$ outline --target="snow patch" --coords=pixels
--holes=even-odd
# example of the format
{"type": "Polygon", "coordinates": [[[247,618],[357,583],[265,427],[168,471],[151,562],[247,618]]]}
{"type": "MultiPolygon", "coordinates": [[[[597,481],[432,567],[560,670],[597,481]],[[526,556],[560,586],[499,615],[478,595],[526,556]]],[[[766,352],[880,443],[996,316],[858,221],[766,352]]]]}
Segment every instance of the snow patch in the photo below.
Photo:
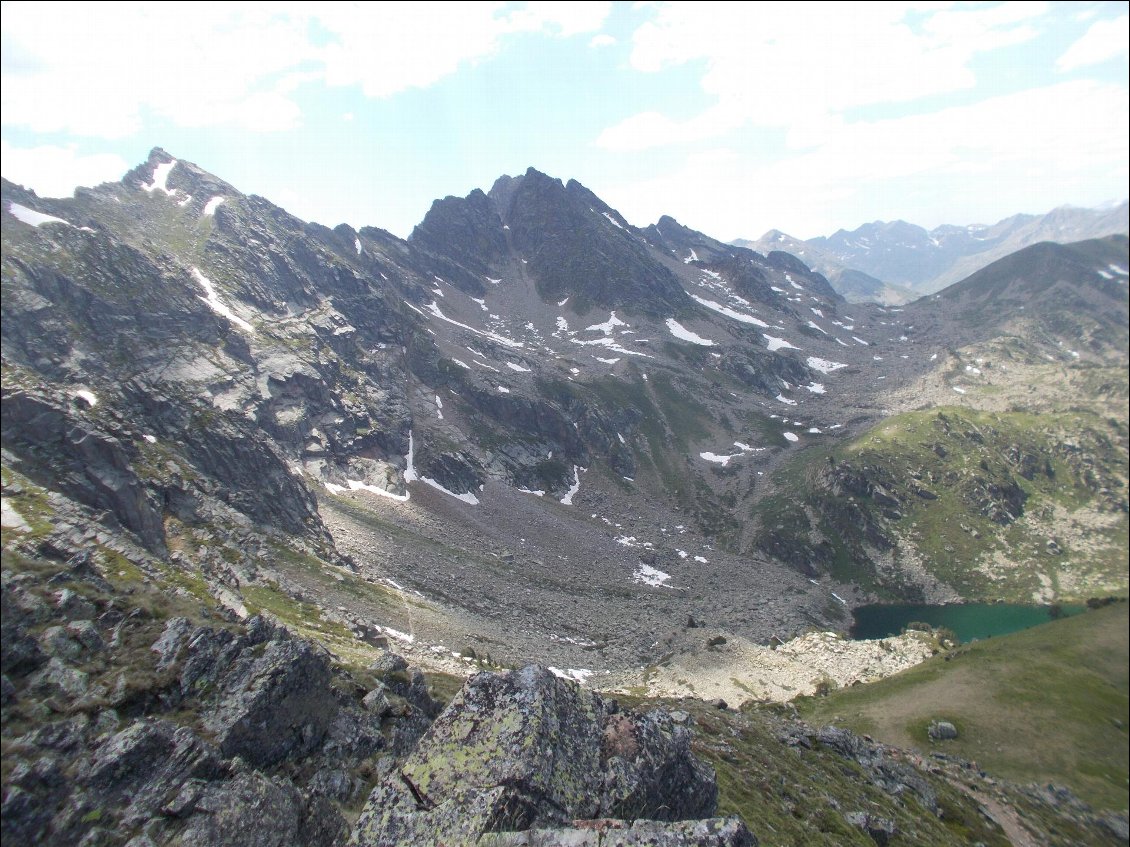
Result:
{"type": "MultiPolygon", "coordinates": [[[[220,204],[225,203],[225,198],[222,196],[214,196],[205,204],[203,211],[203,216],[213,216],[220,204]]],[[[357,251],[359,255],[361,251],[359,240],[355,239],[357,251]]]]}
{"type": "Polygon", "coordinates": [[[652,548],[654,545],[650,542],[641,542],[634,536],[623,535],[616,538],[615,541],[620,544],[627,547],[635,547],[652,548]]]}
{"type": "Polygon", "coordinates": [[[953,386],[952,388],[954,392],[964,395],[966,391],[963,387],[953,386]]]}
{"type": "Polygon", "coordinates": [[[624,230],[624,227],[617,221],[609,214],[609,213],[605,212],[601,214],[611,223],[618,229],[624,230]]]}
{"type": "Polygon", "coordinates": [[[226,318],[247,332],[254,333],[254,328],[249,322],[235,315],[227,305],[221,301],[212,282],[200,272],[198,268],[192,267],[191,272],[198,283],[204,290],[206,296],[199,298],[204,302],[216,313],[226,318]]]}
{"type": "Polygon", "coordinates": [[[560,678],[567,679],[582,684],[586,682],[588,678],[592,676],[594,671],[586,669],[574,669],[572,668],[563,670],[555,667],[549,666],[547,669],[556,676],[560,678]]]}
{"type": "Polygon", "coordinates": [[[574,464],[574,483],[567,492],[560,500],[561,503],[567,505],[573,505],[573,499],[580,489],[580,468],[574,464]]]}
{"type": "Polygon", "coordinates": [[[699,261],[696,253],[692,248],[688,257],[683,260],[685,264],[689,264],[695,261],[699,261]]]}
{"type": "Polygon", "coordinates": [[[44,224],[51,223],[59,223],[69,226],[73,226],[70,222],[58,217],[42,213],[13,202],[8,202],[8,208],[9,212],[20,221],[33,227],[38,227],[44,224]]]}
{"type": "Polygon", "coordinates": [[[629,355],[647,358],[653,358],[655,357],[642,352],[630,350],[616,343],[614,339],[608,336],[595,339],[586,340],[571,338],[570,341],[575,344],[583,346],[601,346],[613,351],[629,355]]]}
{"type": "Polygon", "coordinates": [[[425,305],[424,309],[434,316],[448,323],[508,347],[513,348],[524,348],[522,343],[493,332],[480,330],[447,317],[434,301],[425,305]]]}
{"type": "Polygon", "coordinates": [[[73,396],[82,400],[91,408],[97,407],[99,401],[96,395],[91,391],[84,389],[78,389],[73,392],[73,396]]]}
{"type": "Polygon", "coordinates": [[[413,430],[410,429],[409,436],[409,449],[406,457],[406,466],[403,475],[404,482],[407,483],[415,481],[419,478],[416,472],[414,462],[414,437],[413,430]]]}
{"type": "Polygon", "coordinates": [[[153,171],[152,182],[148,185],[143,185],[142,187],[147,193],[151,194],[158,189],[168,195],[175,193],[167,188],[167,180],[170,173],[177,163],[177,159],[167,163],[158,164],[153,171]]]}
{"type": "Polygon", "coordinates": [[[775,399],[782,403],[789,405],[795,406],[797,405],[797,401],[785,397],[781,394],[778,394],[775,399]]]}
{"type": "Polygon", "coordinates": [[[702,459],[709,462],[719,464],[726,467],[732,459],[741,455],[741,453],[729,455],[719,455],[712,452],[703,452],[699,454],[702,459]]]}
{"type": "Polygon", "coordinates": [[[22,532],[29,532],[31,527],[20,512],[15,507],[7,496],[0,499],[0,525],[7,529],[10,529],[22,532]]]}
{"type": "Polygon", "coordinates": [[[700,304],[718,313],[738,321],[764,328],[770,328],[770,325],[756,318],[737,311],[729,307],[701,297],[692,294],[691,297],[700,304]]]}
{"type": "Polygon", "coordinates": [[[532,370],[515,363],[511,362],[507,362],[506,365],[512,370],[517,372],[528,373],[532,370]]]}
{"type": "Polygon", "coordinates": [[[795,434],[791,432],[784,432],[783,434],[786,440],[793,442],[799,442],[799,437],[795,434]]]}
{"type": "Polygon", "coordinates": [[[701,346],[714,346],[715,342],[697,335],[684,327],[677,321],[673,318],[666,319],[666,324],[672,335],[679,339],[701,346]]]}
{"type": "MultiPolygon", "coordinates": [[[[399,502],[407,502],[410,498],[410,494],[406,491],[403,495],[399,495],[376,486],[370,485],[358,480],[346,479],[348,489],[352,491],[362,490],[371,493],[399,502]]],[[[326,483],[326,487],[334,493],[339,493],[342,487],[333,485],[332,483],[326,483]],[[338,488],[338,492],[333,490],[338,488]]]]}
{"type": "Polygon", "coordinates": [[[586,327],[585,331],[599,331],[606,335],[610,335],[616,326],[622,326],[627,327],[631,325],[619,319],[616,315],[615,311],[612,311],[608,320],[602,323],[586,327]]]}
{"type": "Polygon", "coordinates": [[[655,587],[666,586],[666,583],[671,579],[670,575],[651,566],[646,564],[640,563],[632,576],[633,580],[640,583],[655,587]]]}
{"type": "Polygon", "coordinates": [[[766,334],[762,333],[767,342],[767,349],[772,352],[781,349],[799,349],[784,339],[766,334]]]}
{"type": "Polygon", "coordinates": [[[803,387],[811,393],[821,395],[826,393],[824,384],[813,382],[803,387]]]}
{"type": "Polygon", "coordinates": [[[840,363],[816,357],[808,357],[807,362],[809,367],[822,373],[829,374],[836,370],[847,367],[845,363],[840,363]]]}
{"type": "Polygon", "coordinates": [[[427,477],[420,477],[419,480],[433,488],[453,498],[461,501],[470,505],[479,505],[480,502],[474,494],[469,492],[462,493],[458,493],[451,491],[435,480],[427,477]]]}
{"type": "Polygon", "coordinates": [[[376,626],[376,629],[383,634],[405,643],[412,644],[416,641],[415,636],[386,626],[376,626]]]}

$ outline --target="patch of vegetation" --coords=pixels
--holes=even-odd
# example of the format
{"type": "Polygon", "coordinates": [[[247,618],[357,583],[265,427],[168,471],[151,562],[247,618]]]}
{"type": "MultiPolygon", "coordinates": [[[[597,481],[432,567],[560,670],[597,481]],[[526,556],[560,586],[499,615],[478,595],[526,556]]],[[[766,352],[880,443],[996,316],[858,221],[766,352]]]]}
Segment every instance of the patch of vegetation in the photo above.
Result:
{"type": "Polygon", "coordinates": [[[759,504],[755,511],[762,525],[756,544],[777,556],[793,547],[809,562],[845,581],[857,582],[887,596],[914,599],[915,585],[905,579],[908,571],[920,566],[968,599],[1007,599],[1025,602],[1038,595],[1073,600],[1126,587],[1127,529],[1126,504],[1128,450],[1125,424],[1081,410],[1040,415],[1023,412],[995,413],[946,408],[895,416],[841,446],[801,453],[776,476],[778,495],[759,504]],[[880,569],[877,557],[889,550],[897,567],[880,569]]]}
{"type": "Polygon", "coordinates": [[[680,703],[696,717],[694,751],[716,769],[719,788],[719,814],[740,814],[763,843],[801,847],[853,845],[873,847],[876,842],[860,827],[849,822],[847,816],[860,811],[891,822],[896,830],[887,843],[892,847],[922,847],[981,843],[989,847],[1008,847],[1009,842],[1001,831],[979,814],[975,802],[940,780],[931,783],[938,793],[941,818],[923,807],[912,791],[893,797],[869,782],[859,764],[817,744],[811,749],[787,746],[776,736],[772,714],[755,706],[740,714],[719,711],[704,704],[680,703]]]}
{"type": "Polygon", "coordinates": [[[0,538],[5,549],[17,537],[27,535],[34,539],[43,538],[52,531],[54,523],[54,510],[48,499],[46,490],[32,482],[21,474],[4,465],[0,470],[5,498],[28,525],[28,531],[5,528],[0,531],[0,538]]]}
{"type": "Polygon", "coordinates": [[[961,646],[892,677],[868,685],[832,692],[827,698],[798,700],[802,716],[815,723],[833,723],[892,743],[926,752],[941,751],[975,761],[991,773],[1014,781],[1064,784],[1092,806],[1111,809],[1127,808],[1129,771],[1126,715],[1128,710],[1128,605],[1123,602],[1005,636],[961,646]],[[958,739],[931,743],[925,730],[934,719],[948,720],[958,727],[958,739]]]}

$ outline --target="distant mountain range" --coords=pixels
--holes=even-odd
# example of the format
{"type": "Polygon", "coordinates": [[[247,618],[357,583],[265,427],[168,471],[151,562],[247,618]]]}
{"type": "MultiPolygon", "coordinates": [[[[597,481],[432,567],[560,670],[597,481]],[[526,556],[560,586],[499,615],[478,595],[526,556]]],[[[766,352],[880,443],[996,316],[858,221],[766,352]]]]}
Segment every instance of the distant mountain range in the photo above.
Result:
{"type": "Polygon", "coordinates": [[[831,236],[800,240],[778,230],[771,230],[755,241],[737,239],[733,244],[764,252],[780,249],[794,254],[828,278],[834,289],[851,302],[880,302],[895,306],[934,292],[963,279],[1008,254],[1040,242],[1066,243],[1130,232],[1130,204],[1124,202],[1115,208],[1087,209],[1064,206],[1042,215],[1017,214],[992,225],[940,226],[930,230],[902,221],[867,223],[850,232],[842,229],[831,236]]]}

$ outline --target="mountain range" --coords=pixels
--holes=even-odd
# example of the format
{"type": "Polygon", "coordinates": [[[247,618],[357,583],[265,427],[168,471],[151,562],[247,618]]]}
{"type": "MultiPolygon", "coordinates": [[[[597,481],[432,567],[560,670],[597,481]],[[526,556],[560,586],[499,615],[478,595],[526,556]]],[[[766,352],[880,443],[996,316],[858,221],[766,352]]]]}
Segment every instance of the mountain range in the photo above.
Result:
{"type": "Polygon", "coordinates": [[[784,250],[804,259],[813,268],[826,276],[836,290],[851,302],[879,302],[897,306],[960,281],[995,261],[1028,246],[1047,241],[1063,244],[1130,232],[1130,203],[1124,202],[1114,208],[1088,209],[1064,206],[1042,215],[1017,214],[991,225],[939,226],[930,230],[902,221],[867,223],[852,231],[840,230],[830,236],[800,240],[774,229],[755,241],[739,240],[734,244],[757,250],[784,250]]]}
{"type": "MultiPolygon", "coordinates": [[[[701,697],[709,688],[757,697],[770,689],[759,664],[776,644],[819,630],[847,631],[853,607],[874,601],[1003,600],[1068,603],[1127,591],[1127,237],[1028,245],[941,292],[900,307],[847,302],[804,255],[725,244],[667,218],[636,228],[584,186],[531,170],[465,196],[439,199],[406,241],[380,229],[310,224],[158,148],[121,180],[51,200],[3,181],[3,455],[6,653],[5,702],[56,703],[55,714],[88,716],[71,748],[117,762],[130,735],[108,751],[89,717],[118,699],[106,664],[81,667],[107,691],[79,693],[60,599],[34,593],[40,571],[88,604],[81,616],[107,644],[118,598],[137,595],[139,663],[163,662],[112,720],[200,713],[194,744],[220,744],[207,779],[240,779],[253,794],[338,781],[318,794],[359,820],[351,843],[411,843],[436,803],[422,787],[437,766],[414,746],[440,708],[390,647],[437,674],[549,665],[463,690],[451,709],[526,701],[568,723],[583,712],[602,751],[583,780],[608,780],[607,817],[642,818],[617,791],[639,791],[651,811],[707,784],[667,717],[631,725],[652,763],[678,760],[682,782],[660,786],[637,758],[632,783],[620,777],[616,710],[553,679],[631,695],[701,697]],[[397,756],[372,773],[365,746],[342,746],[350,773],[331,777],[333,727],[363,720],[370,691],[387,698],[376,724],[397,756]],[[336,691],[333,708],[280,668],[289,662],[336,691]],[[214,663],[226,644],[249,676],[241,681],[214,663]],[[332,652],[335,668],[304,653],[310,642],[332,652]],[[290,740],[271,755],[253,752],[280,732],[290,740]],[[394,822],[380,809],[409,809],[394,822]],[[248,706],[246,691],[271,692],[248,706]]],[[[483,811],[484,833],[599,815],[573,798],[493,806],[491,782],[471,790],[440,768],[434,785],[483,811]]],[[[203,843],[205,799],[161,815],[158,843],[203,843]]],[[[8,821],[69,796],[21,770],[8,821]]],[[[44,832],[82,834],[98,823],[57,812],[35,820],[44,832]]],[[[819,743],[872,766],[884,755],[832,734],[819,743]]],[[[12,713],[28,751],[45,713],[26,705],[12,713]]],[[[175,728],[149,729],[145,749],[173,749],[175,728]]],[[[892,832],[852,816],[848,831],[878,840],[892,832]]],[[[116,784],[84,764],[83,792],[116,784]]],[[[750,843],[720,822],[711,843],[750,843]]],[[[794,690],[807,694],[828,681],[813,670],[794,690]]],[[[687,804],[680,817],[707,818],[714,809],[687,804]]],[[[347,822],[311,841],[335,844],[347,822]]],[[[328,817],[308,810],[295,827],[328,817]]],[[[937,810],[938,794],[915,795],[937,810]]]]}

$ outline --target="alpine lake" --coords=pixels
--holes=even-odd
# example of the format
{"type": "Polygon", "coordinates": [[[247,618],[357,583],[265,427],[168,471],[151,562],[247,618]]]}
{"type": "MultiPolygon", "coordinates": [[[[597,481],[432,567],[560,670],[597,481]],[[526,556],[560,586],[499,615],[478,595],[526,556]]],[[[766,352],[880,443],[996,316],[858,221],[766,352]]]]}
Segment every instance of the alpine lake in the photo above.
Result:
{"type": "Polygon", "coordinates": [[[997,603],[965,603],[939,605],[907,604],[878,604],[861,606],[855,609],[851,637],[857,640],[883,638],[901,634],[911,623],[924,623],[936,628],[944,627],[952,631],[962,643],[1004,635],[1084,611],[1084,605],[1061,605],[1051,606],[997,603]]]}

